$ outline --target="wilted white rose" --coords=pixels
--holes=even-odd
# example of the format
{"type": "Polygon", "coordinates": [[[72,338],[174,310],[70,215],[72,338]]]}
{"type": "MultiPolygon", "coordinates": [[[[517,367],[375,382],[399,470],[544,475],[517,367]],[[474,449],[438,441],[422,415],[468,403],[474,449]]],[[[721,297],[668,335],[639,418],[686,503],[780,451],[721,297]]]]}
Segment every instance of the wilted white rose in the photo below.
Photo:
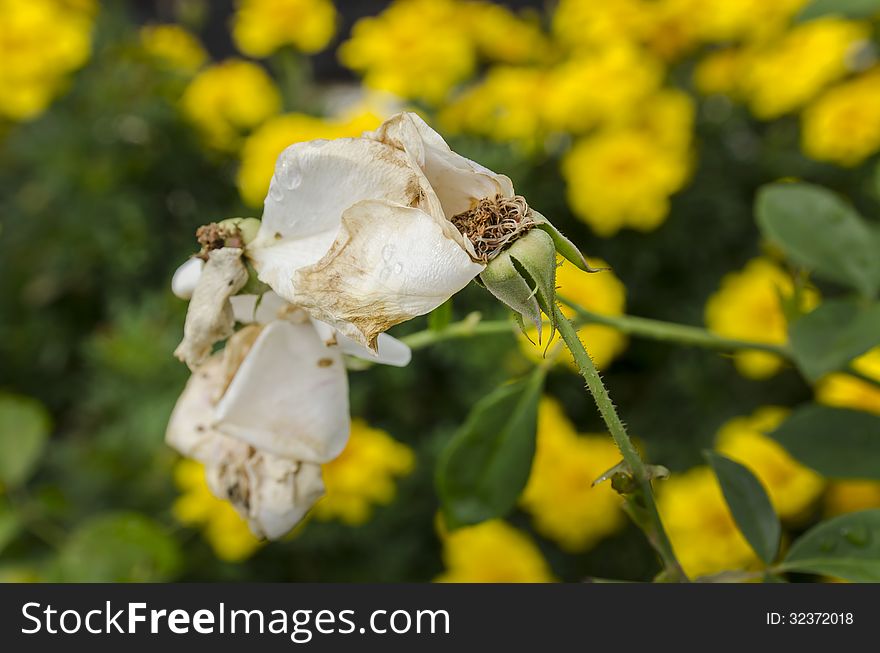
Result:
{"type": "Polygon", "coordinates": [[[323,492],[319,465],[336,457],[345,448],[350,430],[347,378],[339,347],[327,347],[304,312],[290,309],[284,319],[276,319],[264,325],[247,325],[228,340],[225,349],[211,356],[195,369],[169,420],[165,440],[182,454],[204,463],[210,487],[218,497],[229,500],[247,520],[257,536],[278,537],[294,526],[323,492]]]}
{"type": "Polygon", "coordinates": [[[518,235],[509,223],[487,234],[480,227],[469,229],[475,218],[494,210],[513,212],[525,202],[509,203],[514,197],[511,180],[453,152],[440,136],[414,114],[401,112],[364,137],[297,143],[287,148],[278,158],[257,237],[245,249],[261,280],[287,301],[307,309],[312,316],[337,328],[343,335],[375,349],[378,335],[391,326],[435,309],[482,271],[489,257],[518,235]]]}

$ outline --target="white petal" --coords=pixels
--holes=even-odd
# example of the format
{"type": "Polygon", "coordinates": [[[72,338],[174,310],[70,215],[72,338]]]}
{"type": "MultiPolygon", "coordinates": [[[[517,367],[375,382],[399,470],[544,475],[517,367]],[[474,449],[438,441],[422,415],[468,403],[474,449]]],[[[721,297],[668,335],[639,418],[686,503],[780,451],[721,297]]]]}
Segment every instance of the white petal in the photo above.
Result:
{"type": "Polygon", "coordinates": [[[204,261],[198,258],[193,257],[188,260],[177,268],[172,278],[171,285],[173,294],[182,299],[187,300],[191,298],[201,276],[202,270],[204,266],[204,261]]]}
{"type": "Polygon", "coordinates": [[[461,289],[483,269],[483,265],[474,262],[457,241],[450,239],[436,219],[421,210],[381,201],[363,201],[346,211],[339,236],[327,256],[315,265],[300,271],[295,281],[296,291],[293,302],[309,311],[315,318],[329,323],[346,335],[376,350],[378,334],[399,323],[431,311],[461,289]]]}
{"type": "Polygon", "coordinates": [[[430,127],[416,114],[404,111],[390,118],[374,132],[365,135],[406,151],[415,163],[423,169],[428,181],[438,197],[448,218],[470,209],[476,201],[499,194],[510,197],[514,194],[513,185],[508,177],[495,173],[481,165],[454,152],[437,132],[430,127]]]}
{"type": "Polygon", "coordinates": [[[264,536],[270,539],[276,539],[288,533],[306,514],[314,504],[324,493],[324,487],[320,465],[301,462],[294,462],[266,454],[261,454],[253,458],[247,466],[250,489],[248,516],[251,529],[257,536],[264,536]]]}
{"type": "Polygon", "coordinates": [[[275,293],[270,290],[261,295],[251,294],[241,294],[230,298],[236,322],[244,324],[256,323],[266,324],[281,317],[283,313],[290,305],[275,293]]]}
{"type": "Polygon", "coordinates": [[[325,346],[310,323],[295,324],[285,321],[274,321],[263,329],[216,408],[215,427],[220,432],[248,443],[260,450],[294,460],[319,463],[332,460],[344,449],[350,429],[347,379],[339,350],[325,346]]]}
{"type": "Polygon", "coordinates": [[[222,352],[212,356],[192,373],[170,416],[165,438],[167,443],[183,455],[204,462],[212,459],[212,451],[217,437],[222,437],[212,428],[214,406],[225,384],[223,358],[222,352]]]}
{"type": "Polygon", "coordinates": [[[398,367],[406,367],[412,359],[412,353],[410,347],[401,341],[385,333],[379,334],[377,341],[377,353],[341,333],[331,325],[312,318],[312,322],[321,339],[329,345],[337,345],[344,354],[371,361],[375,363],[398,367]]]}
{"type": "Polygon", "coordinates": [[[232,334],[234,327],[234,317],[229,298],[244,286],[248,278],[248,273],[241,259],[242,249],[227,247],[211,251],[209,255],[209,259],[202,272],[189,305],[184,326],[184,338],[175,351],[175,356],[184,362],[193,370],[208,357],[214,344],[232,334]]]}

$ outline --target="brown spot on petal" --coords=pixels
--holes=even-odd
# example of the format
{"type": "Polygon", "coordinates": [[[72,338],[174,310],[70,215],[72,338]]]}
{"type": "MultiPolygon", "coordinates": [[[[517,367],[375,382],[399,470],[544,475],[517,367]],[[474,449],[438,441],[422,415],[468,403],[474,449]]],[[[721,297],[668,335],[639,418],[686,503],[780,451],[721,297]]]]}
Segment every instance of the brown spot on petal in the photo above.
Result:
{"type": "Polygon", "coordinates": [[[333,360],[329,358],[321,358],[320,360],[319,358],[317,365],[322,368],[331,366],[333,364],[333,360]]]}

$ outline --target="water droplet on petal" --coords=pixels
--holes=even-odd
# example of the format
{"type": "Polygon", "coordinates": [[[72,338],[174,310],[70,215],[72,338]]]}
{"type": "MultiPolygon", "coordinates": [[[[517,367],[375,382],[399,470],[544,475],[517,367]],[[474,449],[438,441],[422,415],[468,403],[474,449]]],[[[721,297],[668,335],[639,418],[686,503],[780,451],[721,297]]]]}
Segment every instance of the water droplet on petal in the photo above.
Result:
{"type": "Polygon", "coordinates": [[[401,273],[403,269],[403,265],[399,262],[394,265],[394,272],[395,274],[399,274],[401,273]]]}
{"type": "Polygon", "coordinates": [[[299,186],[302,182],[302,175],[297,158],[287,151],[281,155],[278,161],[275,174],[276,177],[283,186],[289,190],[293,190],[299,186]]]}
{"type": "Polygon", "coordinates": [[[392,259],[395,253],[395,246],[391,244],[388,244],[383,247],[382,252],[382,256],[385,261],[388,262],[392,259]]]}

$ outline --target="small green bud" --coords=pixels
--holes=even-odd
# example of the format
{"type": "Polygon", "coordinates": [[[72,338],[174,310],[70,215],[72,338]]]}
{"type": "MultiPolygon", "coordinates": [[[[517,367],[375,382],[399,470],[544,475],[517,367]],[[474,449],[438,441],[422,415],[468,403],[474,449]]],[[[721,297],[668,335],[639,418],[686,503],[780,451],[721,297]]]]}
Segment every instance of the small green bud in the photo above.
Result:
{"type": "Polygon", "coordinates": [[[555,276],[556,268],[555,248],[551,237],[542,230],[532,229],[489,262],[480,277],[481,282],[493,295],[517,313],[521,326],[526,322],[533,324],[537,330],[540,343],[542,333],[542,311],[549,316],[554,329],[555,276]]]}

